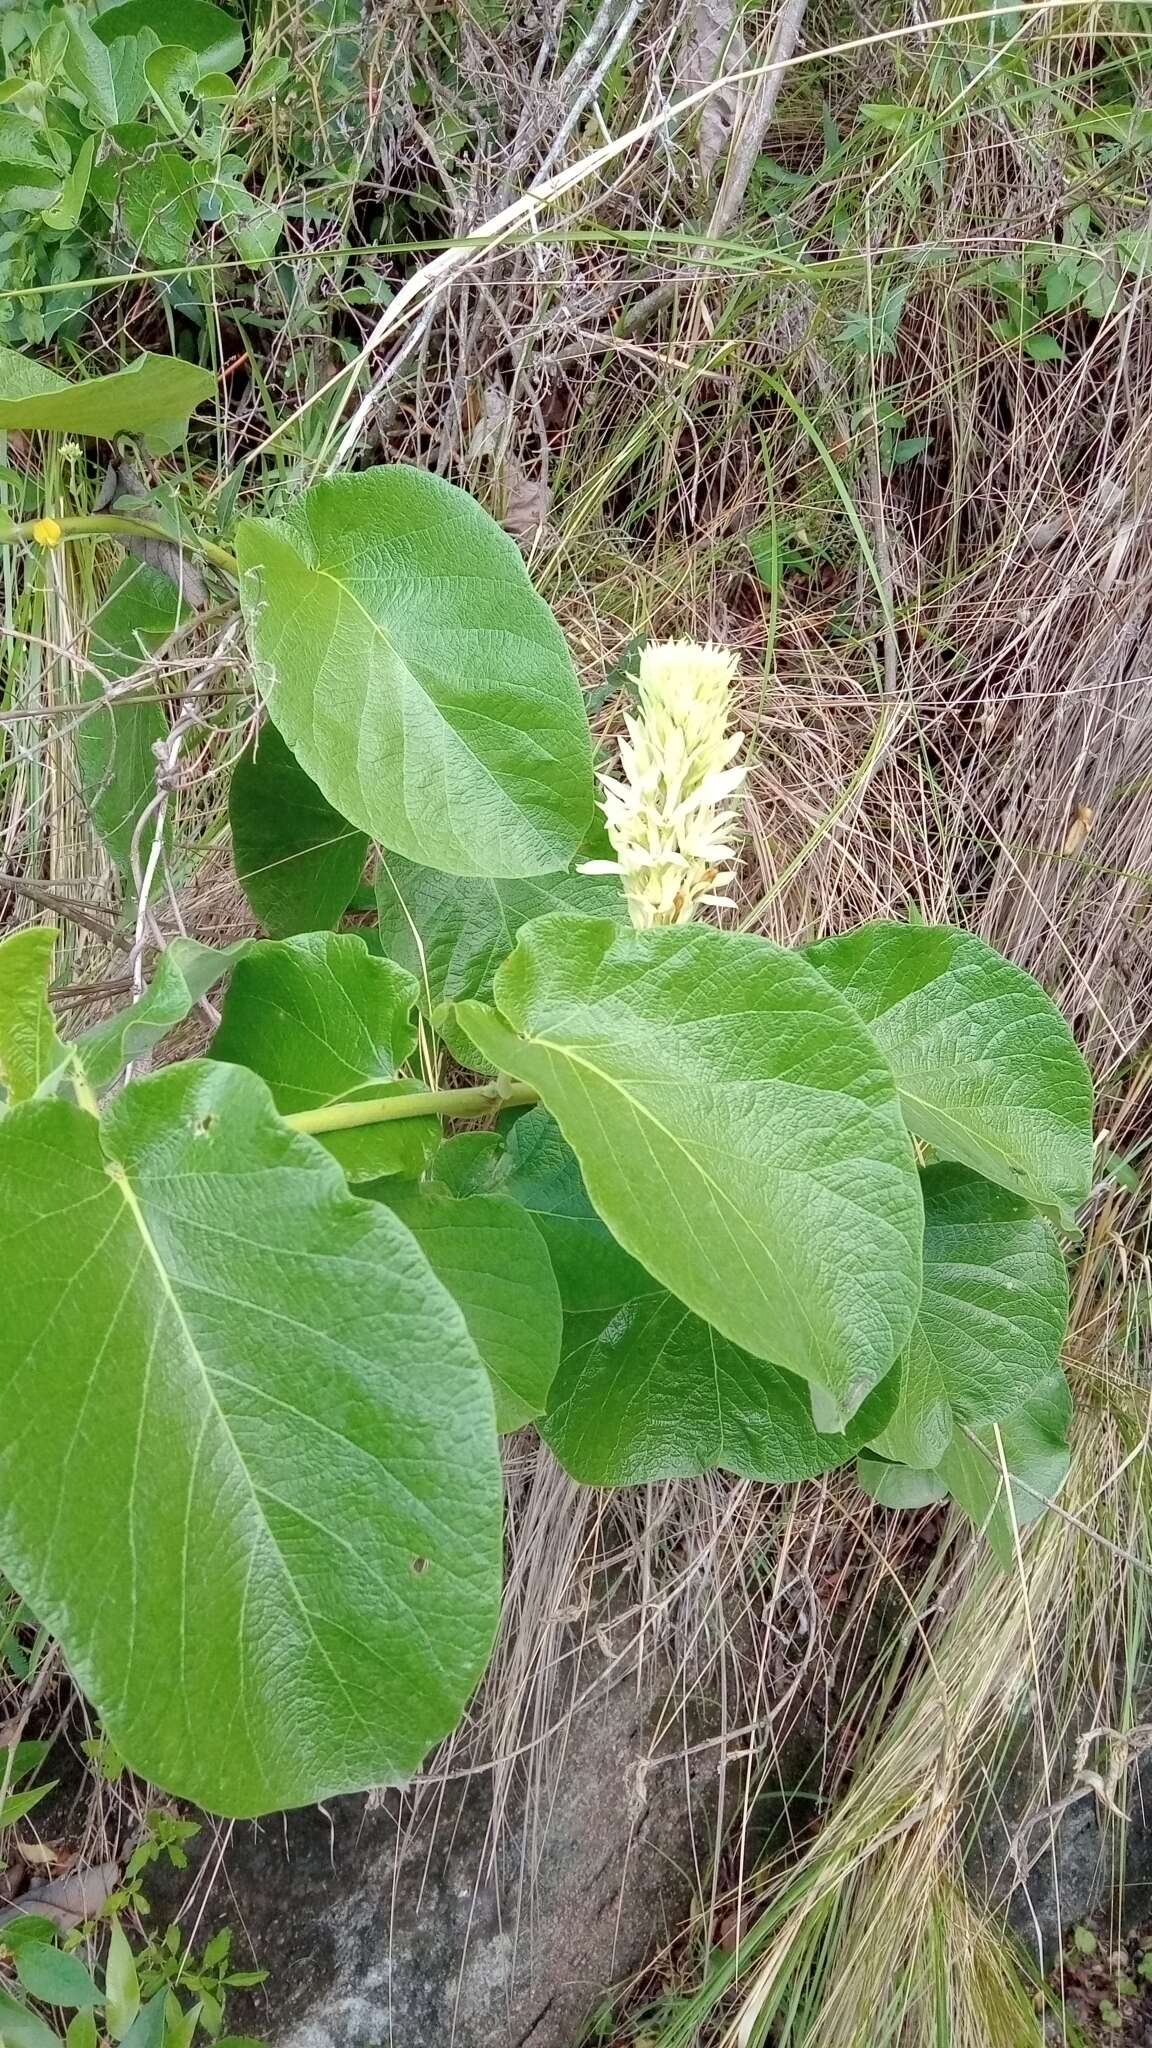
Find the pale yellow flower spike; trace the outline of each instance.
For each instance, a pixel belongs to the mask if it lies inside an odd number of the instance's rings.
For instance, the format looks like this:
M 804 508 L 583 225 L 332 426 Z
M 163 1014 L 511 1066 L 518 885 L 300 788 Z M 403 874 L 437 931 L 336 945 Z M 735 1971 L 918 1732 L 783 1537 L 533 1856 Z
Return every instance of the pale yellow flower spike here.
M 698 904 L 725 904 L 733 850 L 726 840 L 739 810 L 731 804 L 747 773 L 745 765 L 732 765 L 746 736 L 727 731 L 738 658 L 728 650 L 685 640 L 652 644 L 639 656 L 639 714 L 626 718 L 627 738 L 619 741 L 622 775 L 600 774 L 606 827 L 616 860 L 584 863 L 583 872 L 621 874 L 633 924 L 640 928 L 690 921 Z

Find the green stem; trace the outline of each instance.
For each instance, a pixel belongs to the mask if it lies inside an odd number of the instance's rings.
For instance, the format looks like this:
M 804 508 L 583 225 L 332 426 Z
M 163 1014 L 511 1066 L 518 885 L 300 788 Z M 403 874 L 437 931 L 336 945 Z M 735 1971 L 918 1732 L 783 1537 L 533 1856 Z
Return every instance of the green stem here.
M 445 1089 L 350 1102 L 338 1102 L 288 1116 L 283 1120 L 296 1130 L 314 1134 L 336 1131 L 367 1125 L 433 1115 L 445 1118 L 468 1120 L 486 1117 L 508 1107 L 537 1103 L 538 1093 L 530 1086 L 501 1078 L 494 1082 L 461 1089 Z
M 226 550 L 205 539 L 174 535 L 143 520 L 112 513 L 101 514 L 94 513 L 55 519 L 62 540 L 109 535 L 140 537 L 162 542 L 169 546 L 186 546 L 203 557 L 234 580 L 239 581 L 239 568 L 236 558 Z M 35 540 L 38 519 L 13 524 L 0 538 Z

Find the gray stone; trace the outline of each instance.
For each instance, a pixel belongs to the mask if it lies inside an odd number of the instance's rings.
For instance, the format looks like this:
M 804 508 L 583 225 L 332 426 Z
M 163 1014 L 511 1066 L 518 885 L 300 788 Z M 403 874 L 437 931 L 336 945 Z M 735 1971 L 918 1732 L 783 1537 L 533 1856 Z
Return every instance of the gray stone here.
M 1152 1753 L 1144 1751 L 1118 1779 L 1113 1795 L 1130 1818 L 1125 1826 L 1104 1805 L 1090 1785 L 1078 1782 L 1066 1757 L 1057 1797 L 1049 1804 L 1037 1788 L 1042 1778 L 1034 1750 L 1026 1743 L 999 1776 L 994 1809 L 980 1826 L 969 1870 L 987 1896 L 1003 1906 L 1010 1926 L 1035 1955 L 1043 1972 L 1053 1969 L 1070 1928 L 1120 1904 L 1124 1926 L 1146 1925 L 1152 1916 Z M 1094 1751 L 1090 1763 L 1100 1772 L 1107 1761 Z
M 610 1986 L 642 1965 L 682 1928 L 707 1860 L 719 1746 L 705 1741 L 691 1756 L 651 1761 L 669 1678 L 638 1688 L 635 1671 L 606 1683 L 572 1713 L 555 1742 L 559 1763 L 533 1798 L 517 1792 L 495 1828 L 491 1772 L 481 1770 L 424 1788 L 414 1823 L 411 1802 L 354 1798 L 234 1828 L 221 1872 L 205 1830 L 201 1871 L 214 1885 L 203 1931 L 227 1921 L 234 1929 L 237 1967 L 247 1965 L 246 1945 L 269 1975 L 265 1988 L 229 2001 L 228 2032 L 250 2032 L 288 2048 L 568 2048 Z M 156 1918 L 177 1913 L 187 1930 L 194 1909 L 149 1883 Z M 659 1754 L 677 1747 L 666 1735 Z M 694 1727 L 690 1750 L 705 1733 Z

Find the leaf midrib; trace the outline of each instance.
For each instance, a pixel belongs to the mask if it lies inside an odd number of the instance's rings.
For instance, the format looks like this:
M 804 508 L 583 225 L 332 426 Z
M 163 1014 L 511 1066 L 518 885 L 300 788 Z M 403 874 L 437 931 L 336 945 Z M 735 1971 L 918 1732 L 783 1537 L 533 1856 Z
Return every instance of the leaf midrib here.
M 171 1310 L 189 1356 L 198 1371 L 210 1408 L 216 1417 L 251 1500 L 253 1510 L 308 1635 L 327 1668 L 353 1719 L 369 1733 L 371 1728 L 355 1702 L 321 1640 L 261 1505 L 260 1495 L 218 1397 L 209 1372 L 145 1216 L 142 1206 L 122 1163 L 113 1160 L 111 1175 L 155 1271 L 162 1293 Z

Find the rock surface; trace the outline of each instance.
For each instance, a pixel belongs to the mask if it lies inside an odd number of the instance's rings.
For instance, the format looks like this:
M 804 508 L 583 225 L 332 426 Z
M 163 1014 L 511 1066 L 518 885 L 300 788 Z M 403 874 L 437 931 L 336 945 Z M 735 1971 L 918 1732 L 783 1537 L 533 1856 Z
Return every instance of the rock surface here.
M 254 2034 L 283 2048 L 548 2048 L 570 2048 L 610 1987 L 652 1958 L 683 1925 L 706 1863 L 719 1745 L 653 1763 L 653 1740 L 661 1723 L 668 1679 L 639 1688 L 635 1673 L 602 1684 L 571 1716 L 561 1737 L 562 1755 L 542 1794 L 515 1793 L 498 1829 L 492 1828 L 492 1773 L 482 1770 L 426 1790 L 417 1822 L 393 1794 L 378 1805 L 359 1797 L 234 1828 L 221 1871 L 205 1830 L 200 1877 L 214 1876 L 203 1933 L 226 1920 L 234 1929 L 237 1967 L 247 1967 L 247 1944 L 269 1979 L 261 1991 L 229 2000 L 228 2032 Z M 186 1930 L 194 1910 L 150 1884 L 155 1916 L 178 1913 Z M 656 1745 L 659 1758 L 677 1746 L 667 1734 Z

